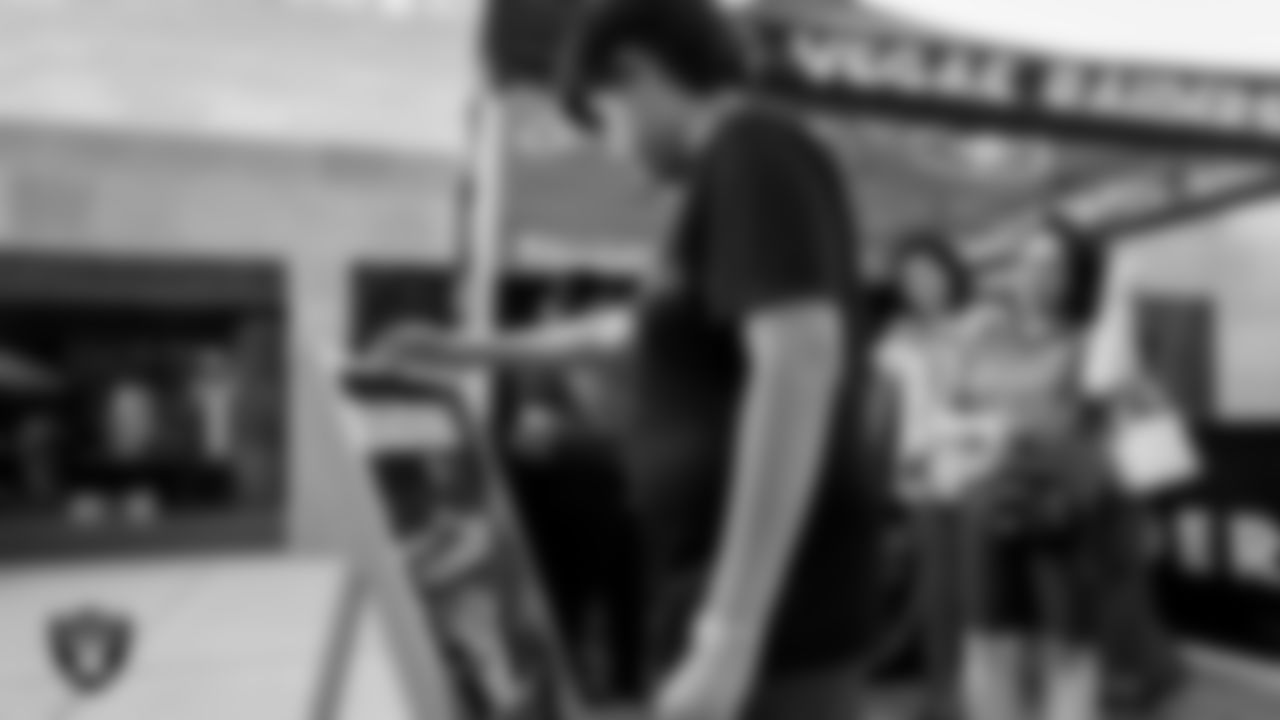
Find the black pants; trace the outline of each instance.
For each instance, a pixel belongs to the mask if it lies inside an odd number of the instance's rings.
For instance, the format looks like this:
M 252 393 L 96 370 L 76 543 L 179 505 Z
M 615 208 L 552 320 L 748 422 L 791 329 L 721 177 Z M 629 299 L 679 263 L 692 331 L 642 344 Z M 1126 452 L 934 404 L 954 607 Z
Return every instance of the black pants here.
M 967 517 L 962 507 L 951 503 L 939 503 L 915 509 L 914 528 L 923 598 L 925 602 L 923 624 L 923 670 L 931 716 L 943 717 L 960 700 L 958 683 L 965 629 L 969 623 L 969 559 L 966 552 Z
M 978 541 L 984 543 L 982 563 L 989 581 L 985 586 L 980 623 L 989 629 L 1023 634 L 1036 632 L 1078 645 L 1095 645 L 1101 641 L 1103 617 L 1115 587 L 1106 565 L 1106 553 L 1114 547 L 1112 519 L 1101 509 L 1049 530 L 988 534 Z
M 1116 583 L 1134 569 L 1113 561 L 1124 544 L 1122 506 L 1107 462 L 1097 443 L 1085 433 L 1064 433 L 1056 437 L 1041 438 L 1018 445 L 1003 468 L 970 503 L 967 535 L 977 546 L 974 554 L 977 597 L 973 600 L 979 624 L 995 631 L 1046 634 L 1077 645 L 1099 643 L 1105 611 Z
M 623 478 L 612 455 L 598 447 L 567 443 L 548 455 L 518 463 L 513 469 L 526 524 L 561 627 L 577 664 L 585 669 L 588 658 L 600 655 L 592 651 L 592 619 L 603 620 L 604 657 L 609 667 L 606 692 L 625 698 L 638 696 L 644 688 L 645 596 L 641 542 L 635 519 L 626 504 Z
M 744 720 L 861 720 L 871 716 L 866 713 L 865 679 L 853 667 L 837 667 L 818 671 L 808 672 L 785 678 L 764 680 L 758 686 L 748 704 Z

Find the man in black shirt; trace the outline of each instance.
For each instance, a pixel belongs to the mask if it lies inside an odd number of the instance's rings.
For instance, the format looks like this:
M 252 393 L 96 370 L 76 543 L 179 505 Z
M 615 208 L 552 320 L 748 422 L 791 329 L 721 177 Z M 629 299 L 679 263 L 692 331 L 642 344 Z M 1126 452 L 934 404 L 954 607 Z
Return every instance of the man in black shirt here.
M 732 675 L 761 673 L 765 686 L 845 667 L 860 646 L 873 589 L 869 577 L 875 518 L 871 494 L 858 470 L 854 415 L 860 374 L 847 295 L 852 236 L 840 222 L 838 196 L 811 141 L 783 118 L 755 107 L 728 109 L 689 180 L 689 201 L 667 249 L 670 277 L 638 316 L 633 357 L 637 395 L 626 455 L 660 569 L 658 587 L 672 583 L 677 667 L 668 703 L 733 703 Z M 691 581 L 698 592 L 692 608 L 683 606 L 680 589 Z M 698 673 L 715 668 L 728 677 L 704 680 Z M 754 655 L 759 665 L 736 668 L 723 655 L 744 663 Z M 780 708 L 768 717 L 789 717 L 798 710 Z
M 743 713 L 773 717 L 850 717 L 854 663 L 867 633 L 873 587 L 877 510 L 873 492 L 859 472 L 861 358 L 856 343 L 855 234 L 839 172 L 822 146 L 797 119 L 744 93 L 748 70 L 736 37 L 714 10 L 695 0 L 627 0 L 602 4 L 584 18 L 568 54 L 563 89 L 569 110 L 663 181 L 680 186 L 685 200 L 662 253 L 659 278 L 634 319 L 631 356 L 635 396 L 624 453 L 653 536 L 661 584 L 694 586 L 692 612 L 677 621 L 674 669 L 658 700 L 664 717 L 729 720 Z
M 862 470 L 861 396 L 864 362 L 856 307 L 857 241 L 838 167 L 802 122 L 746 93 L 747 68 L 734 35 L 717 13 L 700 0 L 624 0 L 599 4 L 583 18 L 565 60 L 562 91 L 568 110 L 659 180 L 681 190 L 685 200 L 658 257 L 650 290 L 631 306 L 577 323 L 507 337 L 481 347 L 426 341 L 434 360 L 450 349 L 458 358 L 530 364 L 618 358 L 631 375 L 619 446 L 647 532 L 658 591 L 652 607 L 666 620 L 666 674 L 655 703 L 663 720 L 855 719 L 856 661 L 867 642 L 874 598 L 881 500 Z M 408 333 L 392 344 L 402 352 L 425 339 Z

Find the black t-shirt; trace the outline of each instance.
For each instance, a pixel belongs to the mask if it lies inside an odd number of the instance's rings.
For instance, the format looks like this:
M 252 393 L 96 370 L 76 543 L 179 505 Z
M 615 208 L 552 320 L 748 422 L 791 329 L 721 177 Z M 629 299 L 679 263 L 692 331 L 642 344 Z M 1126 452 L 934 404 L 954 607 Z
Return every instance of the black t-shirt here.
M 839 170 L 816 139 L 792 120 L 767 108 L 746 106 L 724 121 L 695 168 L 665 256 L 667 275 L 643 305 L 634 371 L 634 400 L 626 456 L 660 573 L 668 577 L 707 573 L 725 516 L 739 409 L 746 387 L 748 358 L 743 340 L 743 324 L 751 314 L 782 304 L 810 300 L 837 302 L 846 312 L 850 345 L 837 416 L 817 492 L 774 619 L 765 670 L 773 674 L 846 662 L 862 647 L 875 594 L 874 567 L 878 494 L 861 469 L 860 398 L 865 372 L 859 325 L 855 232 Z

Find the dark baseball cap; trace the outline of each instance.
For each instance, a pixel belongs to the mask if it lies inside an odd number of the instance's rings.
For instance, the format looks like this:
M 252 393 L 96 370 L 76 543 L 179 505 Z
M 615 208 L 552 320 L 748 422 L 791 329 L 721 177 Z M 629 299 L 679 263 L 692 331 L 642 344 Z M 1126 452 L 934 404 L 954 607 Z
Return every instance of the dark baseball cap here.
M 563 110 L 579 125 L 593 130 L 599 122 L 591 106 L 594 96 L 619 81 L 627 53 L 640 53 L 656 61 L 685 91 L 704 94 L 740 85 L 745 79 L 747 64 L 740 38 L 727 17 L 709 0 L 598 0 L 588 4 L 579 12 L 569 33 L 558 66 L 556 91 Z

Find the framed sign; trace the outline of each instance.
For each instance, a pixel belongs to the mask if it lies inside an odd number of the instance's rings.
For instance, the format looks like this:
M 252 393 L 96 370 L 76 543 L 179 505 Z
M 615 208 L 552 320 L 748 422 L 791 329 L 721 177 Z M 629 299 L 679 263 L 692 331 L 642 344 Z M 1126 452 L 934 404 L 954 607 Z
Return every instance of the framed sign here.
M 347 376 L 348 391 L 360 406 L 358 434 L 381 501 L 381 521 L 399 556 L 396 563 L 403 572 L 442 655 L 455 703 L 464 715 L 457 720 L 572 720 L 582 711 L 583 698 L 578 680 L 571 672 L 542 581 L 495 450 L 471 418 L 458 389 L 448 379 L 368 374 Z

